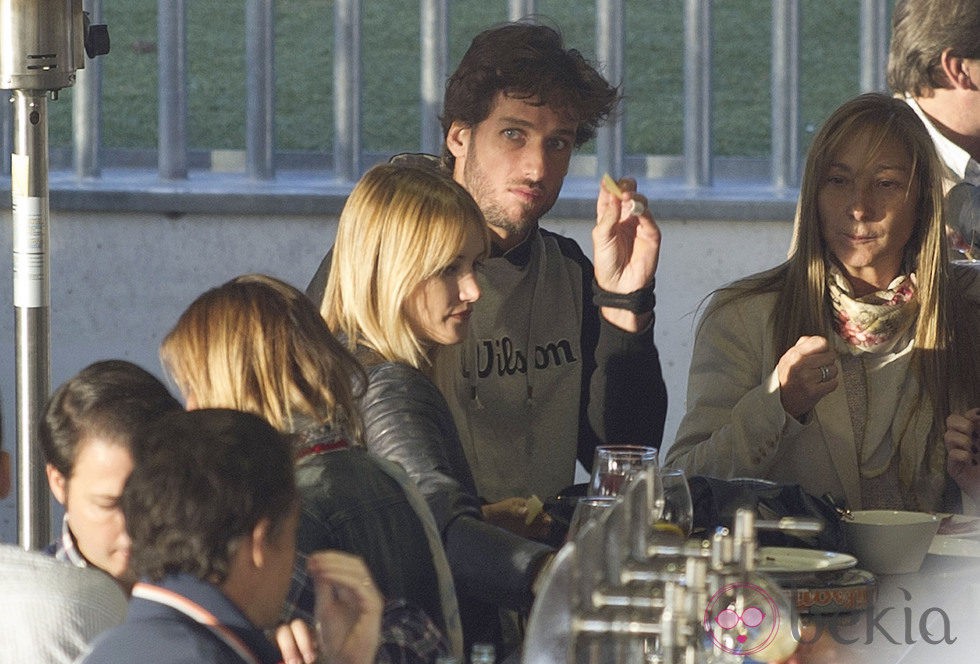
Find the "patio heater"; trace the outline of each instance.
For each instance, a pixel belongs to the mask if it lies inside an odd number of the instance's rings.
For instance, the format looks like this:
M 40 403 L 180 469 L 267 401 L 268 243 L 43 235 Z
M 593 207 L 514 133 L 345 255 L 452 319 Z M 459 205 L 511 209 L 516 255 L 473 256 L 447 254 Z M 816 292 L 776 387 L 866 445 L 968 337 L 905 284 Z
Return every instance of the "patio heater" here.
M 26 548 L 42 548 L 50 536 L 50 505 L 42 460 L 34 447 L 39 417 L 49 390 L 49 311 L 50 299 L 48 253 L 49 220 L 47 99 L 56 100 L 60 89 L 73 85 L 77 69 L 84 67 L 85 52 L 91 57 L 109 52 L 107 27 L 90 25 L 81 0 L 0 0 L 0 89 L 12 91 L 14 138 L 11 159 L 11 187 L 13 230 L 13 302 L 15 310 L 17 459 L 18 473 L 18 524 L 20 545 Z

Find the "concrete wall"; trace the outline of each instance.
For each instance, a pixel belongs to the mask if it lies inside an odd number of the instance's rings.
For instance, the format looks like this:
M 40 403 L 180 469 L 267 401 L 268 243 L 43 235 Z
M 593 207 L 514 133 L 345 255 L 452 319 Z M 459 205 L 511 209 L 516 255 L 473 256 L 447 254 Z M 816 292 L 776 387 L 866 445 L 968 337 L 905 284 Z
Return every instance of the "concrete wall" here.
M 265 272 L 304 288 L 335 233 L 336 218 L 323 217 L 182 216 L 69 213 L 53 212 L 51 222 L 51 388 L 95 360 L 117 357 L 130 360 L 163 377 L 156 354 L 159 341 L 190 301 L 203 291 L 243 272 Z M 662 220 L 663 248 L 657 279 L 657 313 L 656 334 L 670 399 L 664 447 L 672 440 L 684 410 L 687 373 L 697 307 L 705 295 L 723 283 L 778 263 L 784 258 L 791 234 L 790 221 L 712 222 Z M 14 311 L 12 303 L 11 217 L 9 209 L 0 213 L 0 390 L 3 396 L 4 446 L 9 452 L 15 448 L 15 392 Z M 547 223 L 550 228 L 575 238 L 591 255 L 590 220 L 557 220 Z M 0 542 L 17 540 L 15 492 L 0 503 Z

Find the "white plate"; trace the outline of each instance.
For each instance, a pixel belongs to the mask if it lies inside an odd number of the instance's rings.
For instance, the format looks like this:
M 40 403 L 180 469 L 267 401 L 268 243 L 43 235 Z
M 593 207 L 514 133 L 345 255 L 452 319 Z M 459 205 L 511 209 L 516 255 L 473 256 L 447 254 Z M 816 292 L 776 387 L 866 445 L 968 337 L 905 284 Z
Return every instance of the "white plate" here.
M 856 566 L 857 562 L 856 558 L 848 554 L 836 552 L 787 547 L 760 547 L 757 553 L 757 569 L 762 572 L 771 573 L 789 573 L 835 571 L 846 569 Z
M 935 555 L 945 556 L 976 557 L 980 558 L 980 542 L 973 538 L 969 538 L 957 537 L 949 535 L 936 535 L 933 540 L 928 553 Z
M 948 522 L 945 518 L 940 526 L 938 536 L 946 536 L 960 538 L 973 538 L 980 537 L 980 518 L 973 516 L 968 516 L 957 514 L 950 515 Z

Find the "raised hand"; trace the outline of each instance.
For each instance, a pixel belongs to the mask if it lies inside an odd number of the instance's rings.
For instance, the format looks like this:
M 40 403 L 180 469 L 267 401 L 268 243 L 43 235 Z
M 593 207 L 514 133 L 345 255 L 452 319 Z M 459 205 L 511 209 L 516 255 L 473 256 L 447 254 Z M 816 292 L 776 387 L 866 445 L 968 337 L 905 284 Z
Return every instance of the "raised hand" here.
M 788 414 L 797 419 L 809 411 L 826 395 L 834 391 L 838 384 L 838 369 L 836 363 L 836 355 L 826 338 L 819 336 L 803 336 L 780 359 L 776 366 L 780 387 L 780 398 L 784 409 Z
M 617 182 L 604 177 L 601 183 L 597 203 L 597 222 L 593 232 L 595 278 L 600 288 L 613 293 L 624 294 L 645 288 L 653 282 L 659 259 L 661 233 L 646 205 L 646 198 L 636 192 L 636 181 L 627 177 Z M 628 331 L 638 331 L 648 325 L 652 315 L 648 313 L 636 314 L 626 309 L 603 307 L 602 314 L 610 322 Z
M 947 450 L 947 471 L 960 488 L 976 502 L 980 499 L 980 461 L 978 453 L 980 449 L 980 408 L 974 408 L 961 414 L 955 413 L 948 416 L 946 422 L 946 430 L 944 434 L 944 443 Z
M 331 664 L 369 664 L 373 662 L 380 642 L 380 630 L 383 607 L 383 599 L 362 559 L 357 556 L 336 551 L 322 551 L 309 555 L 308 570 L 315 586 L 316 602 L 315 615 L 323 660 Z

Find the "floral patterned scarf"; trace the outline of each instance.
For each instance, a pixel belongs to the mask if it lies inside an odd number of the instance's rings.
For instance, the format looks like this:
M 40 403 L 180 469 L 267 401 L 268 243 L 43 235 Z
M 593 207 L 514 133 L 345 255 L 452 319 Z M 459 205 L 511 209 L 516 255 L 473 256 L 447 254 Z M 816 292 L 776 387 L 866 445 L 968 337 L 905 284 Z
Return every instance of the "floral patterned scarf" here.
M 854 298 L 852 286 L 837 266 L 831 265 L 828 272 L 828 284 L 833 310 L 833 329 L 845 341 L 852 354 L 886 352 L 913 326 L 918 312 L 919 302 L 916 296 L 916 278 L 914 272 L 906 276 L 899 275 L 886 288 L 859 298 Z

